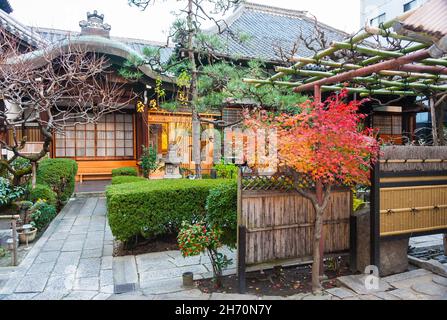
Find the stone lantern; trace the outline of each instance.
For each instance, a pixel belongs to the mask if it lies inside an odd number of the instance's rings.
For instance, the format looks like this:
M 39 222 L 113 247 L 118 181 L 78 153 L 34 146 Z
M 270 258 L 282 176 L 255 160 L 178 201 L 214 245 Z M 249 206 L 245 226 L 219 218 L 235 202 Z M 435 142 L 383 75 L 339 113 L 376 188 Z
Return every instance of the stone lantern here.
M 178 154 L 178 149 L 179 149 L 178 145 L 174 144 L 169 145 L 169 149 L 167 157 L 165 161 L 165 174 L 164 178 L 167 179 L 180 179 L 183 177 L 180 173 L 180 169 L 181 159 Z

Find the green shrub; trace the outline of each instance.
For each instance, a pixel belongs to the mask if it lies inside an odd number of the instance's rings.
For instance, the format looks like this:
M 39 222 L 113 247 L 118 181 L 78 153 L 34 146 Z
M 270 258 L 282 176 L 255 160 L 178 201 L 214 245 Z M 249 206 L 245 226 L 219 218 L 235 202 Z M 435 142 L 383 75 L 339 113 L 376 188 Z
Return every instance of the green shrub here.
M 123 176 L 138 176 L 138 173 L 136 168 L 130 167 L 122 167 L 124 168 L 119 168 L 112 170 L 112 177 Z
M 217 177 L 223 179 L 236 179 L 238 174 L 238 167 L 234 164 L 226 164 L 223 159 L 220 164 L 215 165 L 214 168 L 216 171 Z
M 48 204 L 56 206 L 57 204 L 57 197 L 56 193 L 49 187 L 50 186 L 37 184 L 33 190 L 30 185 L 28 200 L 32 202 L 36 202 L 40 199 L 41 200 L 45 200 Z
M 109 221 L 113 234 L 117 239 L 125 241 L 129 240 L 133 237 L 141 235 L 149 237 L 173 233 L 178 231 L 183 221 L 192 222 L 204 220 L 206 200 L 211 189 L 223 183 L 231 183 L 224 180 L 186 180 L 157 180 L 109 186 L 106 190 Z
M 207 222 L 212 226 L 223 231 L 221 238 L 222 243 L 231 247 L 236 246 L 237 236 L 237 182 L 233 181 L 229 183 L 222 184 L 210 190 L 209 195 L 207 199 L 206 206 L 207 213 L 206 218 Z
M 60 206 L 70 198 L 74 191 L 75 187 L 75 179 L 78 167 L 76 161 L 69 159 L 45 159 L 39 163 L 37 174 L 37 184 L 41 184 L 49 186 L 57 195 L 58 206 Z
M 116 176 L 112 178 L 112 185 L 116 185 L 130 183 L 141 182 L 146 181 L 148 180 L 142 177 L 128 176 Z
M 141 159 L 141 166 L 143 173 L 144 178 L 149 178 L 150 174 L 158 169 L 158 166 L 157 153 L 153 147 L 148 147 L 142 146 L 143 153 Z
M 2 178 L 4 177 L 0 177 L 0 206 L 6 206 L 10 204 L 12 202 L 17 200 L 23 196 L 25 192 L 25 188 L 23 187 L 17 186 L 13 186 L 8 179 Z
M 51 222 L 57 215 L 56 207 L 48 203 L 43 201 L 38 201 L 31 209 L 31 225 L 39 230 L 42 230 L 48 226 Z

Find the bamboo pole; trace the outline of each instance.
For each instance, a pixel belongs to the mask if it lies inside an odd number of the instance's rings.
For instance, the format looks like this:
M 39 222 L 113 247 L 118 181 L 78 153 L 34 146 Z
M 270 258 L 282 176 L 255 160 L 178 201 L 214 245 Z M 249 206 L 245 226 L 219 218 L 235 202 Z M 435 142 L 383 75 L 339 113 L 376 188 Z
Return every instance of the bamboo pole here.
M 358 34 L 344 41 L 346 43 L 358 43 L 370 37 L 370 34 L 364 30 Z M 332 54 L 336 52 L 337 48 L 331 47 L 318 52 L 313 58 L 319 60 Z M 399 18 L 395 18 L 383 24 L 382 23 L 382 28 L 387 29 L 393 26 L 396 21 L 397 23 L 398 19 Z M 281 72 L 279 72 L 271 77 L 269 80 L 274 81 L 285 75 Z M 292 68 L 299 68 L 303 66 L 304 65 L 300 62 L 295 64 Z
M 437 205 L 435 206 L 429 206 L 419 207 L 409 208 L 389 209 L 381 210 L 380 213 L 383 214 L 390 214 L 399 213 L 412 212 L 419 211 L 432 210 L 436 210 L 443 209 L 447 208 L 447 205 Z

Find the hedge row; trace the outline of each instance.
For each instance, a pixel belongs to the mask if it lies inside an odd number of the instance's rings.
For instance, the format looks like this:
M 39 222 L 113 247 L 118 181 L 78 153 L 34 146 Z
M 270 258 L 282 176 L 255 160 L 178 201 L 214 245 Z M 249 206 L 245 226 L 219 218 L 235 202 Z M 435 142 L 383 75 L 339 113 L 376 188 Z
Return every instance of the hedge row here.
M 211 189 L 223 184 L 234 183 L 227 180 L 188 180 L 152 180 L 141 182 L 109 186 L 106 192 L 110 227 L 115 237 L 120 240 L 127 241 L 136 236 L 142 235 L 147 238 L 165 234 L 174 233 L 178 231 L 183 221 L 191 222 L 204 219 L 206 202 Z
M 136 168 L 132 167 L 124 167 L 122 168 L 113 169 L 112 172 L 112 177 L 125 176 L 138 176 L 138 172 Z
M 37 184 L 41 185 L 45 185 L 51 188 L 56 194 L 58 207 L 60 207 L 70 198 L 74 191 L 75 187 L 75 179 L 78 168 L 76 161 L 69 159 L 45 159 L 39 163 L 37 174 Z
M 147 181 L 147 179 L 142 177 L 128 176 L 116 176 L 112 178 L 112 185 L 126 184 L 129 183 L 142 182 Z

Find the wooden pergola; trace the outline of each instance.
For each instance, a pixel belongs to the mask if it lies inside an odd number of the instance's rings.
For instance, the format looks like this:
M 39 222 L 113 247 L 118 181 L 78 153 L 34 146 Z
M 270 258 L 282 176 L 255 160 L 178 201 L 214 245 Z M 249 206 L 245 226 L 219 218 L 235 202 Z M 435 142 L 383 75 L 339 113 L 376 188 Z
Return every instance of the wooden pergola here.
M 321 98 L 321 92 L 330 91 L 334 92 L 345 89 L 362 97 L 377 95 L 410 96 L 423 96 L 428 97 L 447 90 L 447 60 L 446 53 L 428 37 L 410 36 L 396 33 L 393 29 L 399 22 L 399 17 L 376 27 L 366 27 L 359 33 L 342 42 L 334 42 L 327 48 L 310 57 L 296 57 L 292 59 L 293 65 L 289 67 L 280 67 L 276 68 L 277 73 L 267 79 L 244 79 L 245 82 L 254 84 L 258 86 L 265 85 L 284 86 L 291 87 L 296 92 L 313 92 L 317 101 Z M 388 47 L 379 43 L 392 44 Z M 295 80 L 285 80 L 286 77 Z

